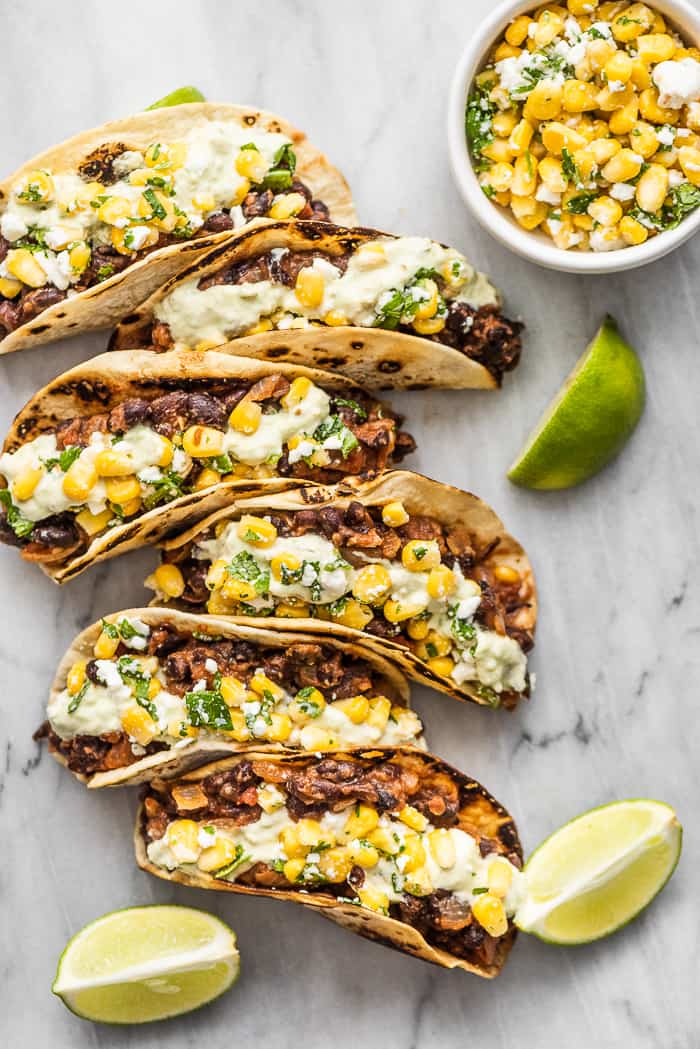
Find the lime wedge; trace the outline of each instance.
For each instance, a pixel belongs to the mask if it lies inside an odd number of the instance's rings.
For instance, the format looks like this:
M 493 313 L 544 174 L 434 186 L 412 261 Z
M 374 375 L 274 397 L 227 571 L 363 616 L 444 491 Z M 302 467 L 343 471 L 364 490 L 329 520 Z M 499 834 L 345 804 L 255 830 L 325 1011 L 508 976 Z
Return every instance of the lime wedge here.
M 180 104 L 206 101 L 205 97 L 199 89 L 191 85 L 187 85 L 179 88 L 171 92 L 146 108 L 150 110 L 178 105 Z
M 586 943 L 609 935 L 636 917 L 659 893 L 673 873 L 681 852 L 682 830 L 672 807 L 646 798 L 611 803 L 585 813 L 553 833 L 533 854 L 525 866 L 526 898 L 517 911 L 515 921 L 519 928 L 549 942 L 565 945 Z
M 645 381 L 641 363 L 635 351 L 621 336 L 614 320 L 608 316 L 591 343 L 540 420 L 508 474 L 510 480 L 520 486 L 533 489 L 561 489 L 576 486 L 599 472 L 624 446 L 640 419 L 645 404 Z
M 158 905 L 130 908 L 109 913 L 86 926 L 71 939 L 60 958 L 52 989 L 72 1012 L 85 1019 L 111 1024 L 132 1024 L 149 1022 L 183 1014 L 209 1002 L 231 987 L 239 974 L 239 956 L 234 932 L 213 915 L 195 909 L 177 906 Z

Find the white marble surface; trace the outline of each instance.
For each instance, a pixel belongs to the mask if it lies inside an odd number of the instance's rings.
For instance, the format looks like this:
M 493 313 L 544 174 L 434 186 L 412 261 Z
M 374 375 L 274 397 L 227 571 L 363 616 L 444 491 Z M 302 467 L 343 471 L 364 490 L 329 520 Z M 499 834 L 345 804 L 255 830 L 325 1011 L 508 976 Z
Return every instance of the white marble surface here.
M 91 796 L 32 743 L 55 662 L 74 633 L 100 614 L 142 599 L 141 578 L 154 557 L 148 551 L 99 567 L 62 591 L 1 550 L 0 671 L 4 692 L 2 780 L 2 953 L 3 1025 L 8 1046 L 185 1048 L 237 1044 L 284 1047 L 458 1047 L 695 1049 L 700 1041 L 696 1000 L 698 967 L 698 695 L 700 620 L 697 535 L 699 414 L 697 273 L 700 238 L 653 267 L 612 279 L 557 276 L 520 261 L 487 237 L 465 213 L 447 171 L 443 107 L 452 66 L 490 0 L 358 0 L 346 5 L 330 0 L 145 4 L 131 0 L 115 5 L 5 0 L 0 10 L 4 88 L 0 124 L 4 173 L 57 139 L 136 109 L 182 82 L 196 82 L 212 99 L 248 102 L 279 110 L 304 129 L 347 172 L 363 222 L 392 230 L 428 234 L 463 249 L 505 288 L 509 310 L 528 321 L 527 348 L 522 365 L 499 394 L 415 394 L 398 398 L 421 445 L 414 467 L 477 492 L 493 504 L 528 548 L 538 573 L 542 607 L 535 664 L 540 682 L 534 701 L 513 715 L 468 708 L 426 691 L 416 696 L 435 750 L 483 781 L 515 814 L 527 850 L 582 809 L 616 798 L 649 794 L 676 804 L 687 831 L 681 868 L 661 900 L 637 923 L 601 945 L 563 952 L 522 936 L 503 975 L 494 984 L 441 971 L 366 943 L 290 905 L 172 889 L 134 869 L 130 841 L 134 797 L 127 791 Z M 49 992 L 56 961 L 69 935 L 101 913 L 129 904 L 169 900 L 209 907 L 236 927 L 243 957 L 243 977 L 229 997 L 186 1020 L 139 1030 L 101 1028 L 75 1020 Z M 528 430 L 608 309 L 642 353 L 649 383 L 649 404 L 639 431 L 619 461 L 580 491 L 552 495 L 523 492 L 508 485 L 504 471 Z M 38 385 L 105 345 L 100 335 L 1 359 L 1 430 Z

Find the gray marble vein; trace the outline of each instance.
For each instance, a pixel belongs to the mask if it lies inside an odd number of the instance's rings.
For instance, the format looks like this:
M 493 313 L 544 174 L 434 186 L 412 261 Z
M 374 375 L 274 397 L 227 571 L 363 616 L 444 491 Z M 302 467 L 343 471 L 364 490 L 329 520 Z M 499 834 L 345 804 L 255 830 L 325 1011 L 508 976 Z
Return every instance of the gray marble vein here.
M 96 616 L 144 599 L 141 580 L 155 558 L 147 551 L 101 566 L 61 591 L 1 549 L 0 662 L 4 694 L 0 762 L 3 1023 L 7 1045 L 154 1049 L 240 1045 L 347 1049 L 361 1046 L 574 1049 L 696 1049 L 700 1041 L 696 1002 L 698 967 L 698 700 L 700 621 L 698 534 L 698 449 L 700 442 L 697 273 L 700 237 L 655 266 L 617 277 L 584 279 L 548 273 L 516 258 L 481 231 L 465 211 L 448 174 L 443 112 L 452 67 L 490 2 L 276 0 L 250 5 L 226 2 L 150 4 L 126 0 L 117 5 L 5 0 L 0 10 L 5 105 L 0 106 L 0 135 L 5 173 L 54 141 L 137 108 L 183 82 L 195 82 L 213 99 L 249 102 L 281 111 L 306 132 L 348 174 L 364 224 L 434 236 L 464 250 L 505 289 L 508 309 L 528 322 L 524 363 L 500 393 L 424 393 L 396 397 L 421 445 L 413 467 L 479 493 L 492 504 L 532 554 L 543 604 L 535 663 L 540 685 L 532 702 L 515 714 L 489 714 L 416 689 L 416 705 L 429 721 L 432 748 L 482 780 L 515 814 L 527 849 L 584 808 L 618 798 L 648 794 L 675 804 L 686 827 L 685 855 L 669 889 L 642 919 L 605 943 L 563 952 L 522 936 L 503 975 L 494 984 L 434 969 L 358 939 L 291 905 L 175 889 L 134 868 L 129 837 L 136 798 L 128 791 L 89 795 L 33 743 L 55 663 L 73 634 Z M 137 1031 L 81 1024 L 49 994 L 56 961 L 69 935 L 102 912 L 133 903 L 171 900 L 210 908 L 236 927 L 243 956 L 242 980 L 229 996 L 190 1018 Z M 639 430 L 619 461 L 579 491 L 545 495 L 509 486 L 504 473 L 525 435 L 608 309 L 642 354 L 649 384 L 649 405 Z M 106 345 L 101 334 L 0 359 L 0 431 L 39 384 Z

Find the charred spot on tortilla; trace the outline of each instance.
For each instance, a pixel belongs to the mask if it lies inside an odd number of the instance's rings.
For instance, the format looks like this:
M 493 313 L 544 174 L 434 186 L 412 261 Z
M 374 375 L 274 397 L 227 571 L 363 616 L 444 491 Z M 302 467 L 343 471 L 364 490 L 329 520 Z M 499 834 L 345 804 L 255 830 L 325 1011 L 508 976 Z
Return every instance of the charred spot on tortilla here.
M 379 363 L 378 368 L 380 372 L 388 374 L 399 372 L 403 368 L 402 362 L 398 361 L 384 360 Z
M 105 185 L 109 185 L 117 181 L 118 177 L 113 170 L 114 161 L 130 148 L 126 144 L 119 142 L 117 143 L 104 143 L 91 152 L 78 167 L 78 173 L 86 181 L 98 181 Z

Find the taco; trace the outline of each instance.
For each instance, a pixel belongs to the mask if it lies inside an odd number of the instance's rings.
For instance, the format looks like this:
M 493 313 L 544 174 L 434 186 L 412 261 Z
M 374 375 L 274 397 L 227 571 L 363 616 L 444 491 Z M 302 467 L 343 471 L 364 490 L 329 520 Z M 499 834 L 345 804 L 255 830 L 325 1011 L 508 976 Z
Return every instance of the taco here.
M 355 643 L 299 633 L 281 634 L 210 617 L 157 609 L 135 609 L 110 615 L 86 629 L 72 643 L 57 671 L 47 708 L 48 720 L 37 735 L 47 737 L 52 754 L 90 787 L 140 783 L 155 776 L 172 776 L 218 757 L 244 750 L 335 749 L 359 746 L 421 745 L 422 722 L 408 706 L 409 692 L 405 678 L 389 661 Z
M 521 845 L 511 816 L 481 785 L 430 754 L 400 748 L 390 752 L 378 750 L 296 756 L 249 754 L 208 765 L 176 781 L 153 781 L 145 790 L 134 837 L 138 866 L 166 880 L 200 888 L 280 898 L 300 903 L 361 935 L 447 968 L 458 968 L 489 978 L 499 974 L 516 936 L 512 917 L 524 892 Z
M 227 238 L 166 284 L 120 325 L 110 342 L 113 349 L 147 347 L 160 351 L 182 346 L 205 348 L 230 342 L 226 350 L 237 355 L 318 365 L 340 372 L 367 386 L 413 388 L 429 386 L 452 388 L 493 388 L 500 385 L 504 373 L 517 365 L 521 353 L 520 323 L 508 320 L 501 312 L 499 292 L 458 252 L 421 236 L 394 236 L 369 229 L 345 229 L 318 222 L 277 222 Z
M 294 216 L 344 222 L 356 221 L 351 196 L 344 178 L 298 130 L 271 113 L 248 107 L 202 102 L 148 111 L 86 131 L 33 158 L 0 184 L 0 354 L 91 329 L 110 326 L 144 300 L 160 284 L 220 240 L 251 221 Z
M 400 420 L 390 409 L 343 378 L 305 367 L 247 360 L 213 352 L 157 355 L 144 351 L 102 355 L 58 377 L 34 397 L 16 417 L 0 461 L 0 540 L 19 547 L 24 558 L 38 563 L 57 583 L 70 579 L 92 563 L 158 539 L 168 531 L 228 503 L 232 493 L 275 490 L 299 483 L 327 483 L 350 475 L 372 476 L 416 447 L 411 437 L 399 430 Z
M 397 662 L 408 676 L 464 700 L 511 708 L 531 691 L 527 655 L 533 645 L 538 602 L 532 570 L 522 546 L 507 533 L 496 514 L 476 496 L 409 472 L 394 472 L 359 487 L 297 490 L 238 500 L 164 543 L 163 563 L 145 583 L 155 590 L 159 605 L 173 596 L 180 607 L 243 618 L 257 624 L 357 639 Z

